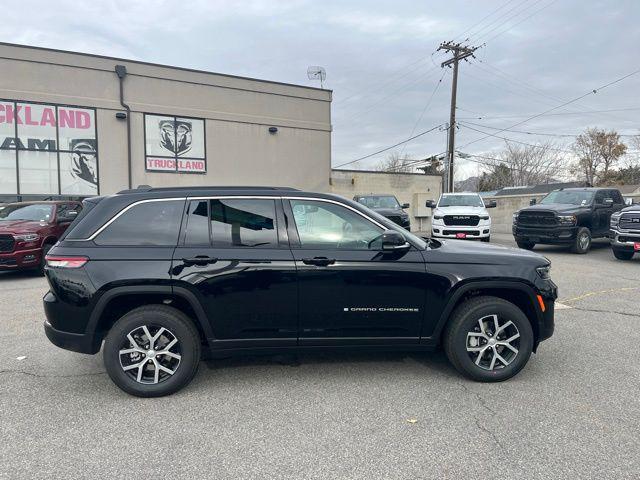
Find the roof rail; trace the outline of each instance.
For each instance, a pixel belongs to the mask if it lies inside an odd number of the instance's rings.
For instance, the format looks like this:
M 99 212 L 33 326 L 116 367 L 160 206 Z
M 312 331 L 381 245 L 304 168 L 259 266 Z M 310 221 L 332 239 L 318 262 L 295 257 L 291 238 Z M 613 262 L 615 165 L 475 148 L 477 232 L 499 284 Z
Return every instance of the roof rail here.
M 170 187 L 159 187 L 155 188 L 147 185 L 141 185 L 135 189 L 129 189 L 116 192 L 120 194 L 141 193 L 148 192 L 186 191 L 224 190 L 271 190 L 275 191 L 279 190 L 292 191 L 299 191 L 298 189 L 291 187 L 258 186 L 237 186 L 233 185 L 229 186 L 192 186 Z

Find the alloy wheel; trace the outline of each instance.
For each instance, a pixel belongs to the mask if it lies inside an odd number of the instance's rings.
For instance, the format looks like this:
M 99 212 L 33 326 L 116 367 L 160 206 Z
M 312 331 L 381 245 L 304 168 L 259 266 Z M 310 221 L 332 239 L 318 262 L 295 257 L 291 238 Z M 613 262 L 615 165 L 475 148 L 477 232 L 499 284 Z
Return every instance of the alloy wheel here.
M 518 354 L 520 346 L 520 333 L 513 321 L 502 319 L 496 313 L 478 319 L 477 324 L 473 329 L 467 333 L 466 350 L 475 365 L 485 370 L 496 370 L 504 368 L 511 364 Z
M 142 325 L 129 332 L 123 342 L 119 351 L 120 365 L 127 374 L 138 383 L 147 384 L 159 384 L 174 375 L 181 361 L 181 355 L 180 344 L 176 336 L 169 330 L 163 327 Z
M 583 233 L 580 237 L 579 240 L 580 249 L 585 250 L 588 248 L 590 241 L 589 235 L 587 233 Z

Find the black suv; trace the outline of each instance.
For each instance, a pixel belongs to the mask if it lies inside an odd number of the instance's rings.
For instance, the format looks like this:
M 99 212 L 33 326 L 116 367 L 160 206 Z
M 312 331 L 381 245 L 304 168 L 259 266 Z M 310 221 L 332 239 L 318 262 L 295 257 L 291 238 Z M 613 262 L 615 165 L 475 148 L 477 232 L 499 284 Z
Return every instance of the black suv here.
M 568 188 L 552 191 L 537 204 L 532 199 L 531 206 L 514 213 L 512 232 L 519 247 L 528 250 L 533 249 L 536 244 L 562 244 L 570 246 L 573 252 L 583 254 L 589 251 L 592 239 L 609 237 L 610 216 L 624 207 L 624 200 L 621 193 L 617 189 L 605 188 Z
M 354 196 L 353 200 L 363 205 L 387 218 L 398 225 L 410 231 L 410 216 L 403 210 L 410 207 L 409 203 L 400 204 L 394 195 L 360 195 Z
M 632 205 L 612 215 L 610 223 L 610 236 L 613 253 L 616 258 L 622 260 L 631 260 L 635 253 L 640 253 L 640 205 Z
M 127 393 L 145 397 L 169 394 L 186 385 L 195 374 L 203 350 L 212 359 L 236 354 L 359 348 L 425 351 L 442 345 L 454 366 L 465 375 L 479 381 L 506 381 L 524 367 L 537 345 L 553 333 L 556 287 L 549 277 L 550 262 L 540 255 L 520 250 L 451 240 L 423 240 L 359 204 L 334 195 L 301 192 L 293 189 L 260 187 L 144 188 L 86 200 L 84 210 L 47 257 L 46 275 L 51 288 L 43 299 L 46 316 L 45 331 L 52 343 L 67 349 L 95 355 L 103 345 L 104 366 L 113 381 Z

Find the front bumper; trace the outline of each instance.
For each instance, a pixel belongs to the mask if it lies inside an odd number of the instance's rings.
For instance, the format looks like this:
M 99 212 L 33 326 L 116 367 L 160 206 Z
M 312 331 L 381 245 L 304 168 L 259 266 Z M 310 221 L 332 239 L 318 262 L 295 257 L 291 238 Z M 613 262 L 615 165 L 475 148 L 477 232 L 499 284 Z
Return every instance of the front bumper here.
M 609 235 L 612 247 L 618 250 L 629 251 L 639 251 L 635 249 L 635 245 L 640 243 L 640 231 L 633 231 L 625 230 L 611 229 Z
M 432 226 L 432 237 L 456 239 L 459 233 L 464 233 L 467 238 L 471 239 L 475 238 L 479 239 L 484 238 L 489 238 L 490 236 L 491 225 L 484 225 L 480 224 L 477 226 L 458 226 L 444 225 L 444 223 L 434 223 Z
M 538 294 L 541 296 L 545 306 L 544 310 L 538 318 L 537 339 L 534 348 L 534 352 L 540 342 L 547 339 L 553 335 L 555 327 L 555 302 L 558 297 L 558 289 L 554 282 L 549 280 L 537 284 Z
M 544 227 L 523 227 L 516 225 L 512 225 L 512 231 L 514 239 L 527 242 L 549 244 L 571 244 L 575 239 L 579 226 L 566 226 Z
M 41 259 L 42 251 L 41 247 L 36 249 L 20 250 L 7 253 L 0 253 L 0 270 L 16 270 L 23 269 L 38 267 Z

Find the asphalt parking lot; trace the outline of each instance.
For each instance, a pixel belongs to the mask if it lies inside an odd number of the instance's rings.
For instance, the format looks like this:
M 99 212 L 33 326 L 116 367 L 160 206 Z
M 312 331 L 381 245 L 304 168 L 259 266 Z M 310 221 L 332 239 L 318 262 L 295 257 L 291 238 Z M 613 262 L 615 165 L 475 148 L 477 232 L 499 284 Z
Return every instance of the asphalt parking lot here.
M 57 349 L 43 336 L 41 298 L 47 289 L 45 279 L 18 273 L 0 274 L 0 478 L 155 478 L 354 478 L 640 478 L 640 258 L 627 262 L 615 261 L 606 242 L 599 242 L 587 256 L 575 255 L 555 246 L 535 248 L 553 261 L 552 275 L 561 290 L 554 337 L 543 343 L 524 371 L 507 383 L 479 384 L 460 378 L 441 353 L 427 355 L 383 354 L 304 355 L 297 358 L 255 358 L 220 361 L 212 365 L 202 364 L 193 384 L 167 399 L 137 399 L 117 390 L 104 372 L 101 356 L 87 356 Z M 513 244 L 509 236 L 494 237 L 496 243 Z

